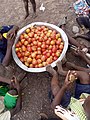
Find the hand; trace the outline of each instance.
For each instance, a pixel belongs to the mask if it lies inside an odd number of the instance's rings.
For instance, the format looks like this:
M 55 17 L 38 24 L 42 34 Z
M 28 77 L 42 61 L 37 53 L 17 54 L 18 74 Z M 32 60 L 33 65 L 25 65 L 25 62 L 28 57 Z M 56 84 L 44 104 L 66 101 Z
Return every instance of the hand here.
M 13 35 L 8 38 L 7 47 L 9 48 L 13 46 L 15 40 L 15 36 Z
M 20 27 L 15 26 L 10 30 L 9 31 L 7 34 L 7 39 L 9 39 L 13 36 L 16 36 L 17 32 L 19 28 Z
M 70 72 L 72 71 L 69 70 L 66 76 L 65 81 L 63 87 L 66 89 L 70 88 L 69 89 L 72 87 L 73 83 L 73 81 L 72 83 L 69 79 L 70 74 L 72 74 L 76 76 L 76 72 L 74 71 Z
M 11 80 L 11 84 L 10 85 L 11 87 L 16 89 L 19 90 L 20 90 L 20 85 L 18 81 L 14 75 L 13 78 Z
M 77 56 L 84 57 L 85 56 L 85 52 L 84 52 L 78 48 L 74 51 L 74 54 Z
M 88 48 L 87 47 L 84 43 L 80 43 L 80 46 L 77 48 L 81 50 L 84 48 Z

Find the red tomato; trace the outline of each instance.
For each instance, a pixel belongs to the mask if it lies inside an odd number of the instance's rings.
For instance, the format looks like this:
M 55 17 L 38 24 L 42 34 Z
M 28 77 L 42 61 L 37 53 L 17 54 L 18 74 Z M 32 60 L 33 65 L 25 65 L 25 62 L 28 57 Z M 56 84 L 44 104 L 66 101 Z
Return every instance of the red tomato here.
M 37 63 L 39 64 L 43 62 L 42 61 L 41 59 L 37 59 Z
M 28 43 L 31 43 L 33 41 L 31 40 L 33 39 L 29 38 L 27 39 Z
M 36 59 L 32 59 L 32 63 L 33 65 L 37 65 L 37 60 Z
M 29 67 L 32 68 L 35 66 L 32 64 L 30 64 Z
M 56 46 L 55 48 L 54 46 L 52 49 L 52 52 L 54 52 L 54 54 L 57 50 Z
M 17 49 L 19 46 L 19 44 L 17 42 L 15 46 Z
M 36 57 L 36 53 L 34 52 L 31 54 L 32 58 L 35 58 Z
M 37 41 L 33 41 L 33 44 L 36 45 L 38 44 Z
M 24 62 L 26 62 L 28 58 L 29 57 L 25 57 L 24 55 Z
M 61 49 L 61 51 L 64 47 L 61 43 L 59 47 Z
M 24 62 L 24 58 L 22 56 L 20 59 L 21 62 Z
M 20 36 L 20 40 L 22 40 L 24 37 L 22 33 Z
M 28 61 L 27 63 L 26 61 L 25 64 L 28 68 L 29 64 Z
M 27 46 L 27 51 L 32 52 L 32 48 L 29 46 Z
M 41 44 L 43 43 L 39 42 L 38 43 L 38 47 L 41 47 Z
M 25 41 L 24 44 L 26 47 L 28 45 L 28 41 Z
M 20 52 L 17 52 L 17 55 L 20 59 L 22 56 Z
M 41 58 L 42 61 L 45 61 L 46 59 L 47 58 L 43 55 Z
M 42 49 L 45 49 L 46 47 L 45 43 L 44 45 L 43 43 L 41 46 Z
M 26 39 L 21 39 L 21 43 L 24 44 L 25 40 Z
M 26 49 L 26 48 L 23 44 L 22 47 L 22 51 L 24 51 L 25 53 Z
M 25 51 L 25 55 L 27 58 L 30 54 L 30 52 L 29 51 Z

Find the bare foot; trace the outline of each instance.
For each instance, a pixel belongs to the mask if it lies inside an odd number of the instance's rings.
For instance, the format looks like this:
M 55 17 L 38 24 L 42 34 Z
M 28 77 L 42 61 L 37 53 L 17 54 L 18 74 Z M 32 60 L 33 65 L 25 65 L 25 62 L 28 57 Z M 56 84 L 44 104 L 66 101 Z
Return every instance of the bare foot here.
M 65 55 L 61 61 L 63 65 L 64 64 L 67 62 L 66 55 Z
M 37 17 L 36 13 L 33 13 L 32 18 L 36 18 Z
M 29 16 L 29 12 L 28 15 L 27 13 L 24 19 L 25 19 Z
M 57 74 L 57 72 L 53 69 L 51 65 L 47 65 L 46 70 L 48 72 L 53 76 Z
M 40 120 L 48 120 L 48 116 L 44 113 L 40 113 L 39 117 L 40 115 Z
M 62 66 L 62 62 L 60 61 L 59 60 L 56 64 L 58 69 L 58 73 L 61 75 L 66 75 L 66 73 L 63 69 Z

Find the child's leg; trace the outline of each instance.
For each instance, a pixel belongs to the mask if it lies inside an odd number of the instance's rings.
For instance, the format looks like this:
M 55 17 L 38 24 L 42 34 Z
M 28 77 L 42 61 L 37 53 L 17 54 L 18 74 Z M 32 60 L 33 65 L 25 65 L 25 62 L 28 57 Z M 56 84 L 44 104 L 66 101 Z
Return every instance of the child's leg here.
M 9 90 L 8 93 L 14 96 L 14 95 L 18 95 L 18 92 L 15 90 Z
M 70 62 L 66 62 L 66 66 L 69 67 L 67 66 L 72 67 L 77 70 L 87 72 L 87 73 L 90 72 L 90 68 L 86 68 L 79 66 L 76 65 Z
M 76 71 L 78 78 L 79 79 L 81 84 L 90 84 L 90 78 L 88 77 L 90 77 L 89 73 L 82 71 Z
M 61 75 L 66 76 L 67 75 L 67 71 L 65 71 L 63 70 L 61 61 L 58 61 L 56 64 L 58 69 L 58 73 Z
M 74 37 L 74 38 L 78 38 L 79 37 L 87 40 L 90 41 L 90 30 L 88 33 L 84 34 L 78 34 L 75 36 Z
M 30 0 L 31 4 L 32 2 L 33 12 L 36 13 L 36 4 L 35 0 Z
M 65 31 L 68 37 L 69 43 L 77 47 L 80 47 L 81 46 L 79 42 L 77 41 L 72 37 L 71 36 L 70 31 L 65 28 L 65 26 L 64 24 L 61 28 Z
M 28 0 L 23 0 L 26 13 L 25 19 L 26 18 L 27 18 L 29 14 L 28 4 Z
M 50 73 L 52 76 L 51 85 L 51 89 L 54 96 L 54 98 L 60 89 L 58 78 L 58 75 L 56 71 L 49 65 L 46 67 L 46 71 Z
M 89 73 L 82 71 L 76 71 L 78 79 L 80 80 L 80 83 L 85 84 L 90 84 L 89 75 Z M 67 75 L 67 71 L 64 71 L 63 69 L 60 61 L 58 61 L 57 64 L 58 69 L 58 73 L 62 75 L 62 74 L 66 76 Z M 74 71 L 76 70 L 71 70 Z

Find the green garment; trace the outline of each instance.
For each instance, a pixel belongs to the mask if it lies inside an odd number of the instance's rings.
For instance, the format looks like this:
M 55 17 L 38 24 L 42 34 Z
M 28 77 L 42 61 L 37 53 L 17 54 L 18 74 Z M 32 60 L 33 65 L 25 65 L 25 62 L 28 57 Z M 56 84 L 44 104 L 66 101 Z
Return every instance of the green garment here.
M 0 96 L 6 96 L 4 95 L 8 92 L 9 88 L 6 86 L 0 86 Z
M 16 105 L 17 100 L 18 96 L 19 95 L 12 95 L 7 92 L 4 98 L 4 104 L 7 109 L 11 109 L 15 107 Z

